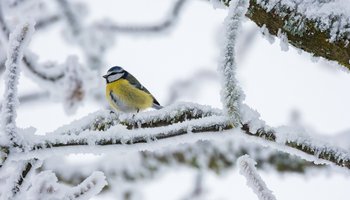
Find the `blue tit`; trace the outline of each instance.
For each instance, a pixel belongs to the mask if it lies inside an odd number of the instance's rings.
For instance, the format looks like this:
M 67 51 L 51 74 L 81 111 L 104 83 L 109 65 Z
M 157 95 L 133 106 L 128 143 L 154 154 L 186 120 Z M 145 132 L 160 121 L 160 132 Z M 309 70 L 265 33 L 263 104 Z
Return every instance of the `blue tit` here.
M 122 68 L 123 67 L 115 66 L 108 70 L 107 74 L 102 77 L 106 79 L 106 97 L 108 101 L 112 108 L 119 111 L 126 112 L 138 112 L 145 109 L 150 108 L 161 109 L 162 107 L 159 103 L 147 89 L 143 86 L 140 83 L 136 78 Z

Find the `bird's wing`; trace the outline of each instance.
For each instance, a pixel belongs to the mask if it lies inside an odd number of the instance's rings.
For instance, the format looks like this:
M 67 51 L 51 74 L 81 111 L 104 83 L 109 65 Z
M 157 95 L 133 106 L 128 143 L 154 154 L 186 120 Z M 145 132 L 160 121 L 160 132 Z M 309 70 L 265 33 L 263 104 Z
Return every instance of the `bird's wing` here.
M 126 78 L 130 83 L 130 84 L 139 89 L 151 95 L 153 99 L 153 103 L 160 106 L 159 102 L 155 99 L 153 95 L 142 85 L 140 83 L 136 78 L 129 73 L 128 73 Z

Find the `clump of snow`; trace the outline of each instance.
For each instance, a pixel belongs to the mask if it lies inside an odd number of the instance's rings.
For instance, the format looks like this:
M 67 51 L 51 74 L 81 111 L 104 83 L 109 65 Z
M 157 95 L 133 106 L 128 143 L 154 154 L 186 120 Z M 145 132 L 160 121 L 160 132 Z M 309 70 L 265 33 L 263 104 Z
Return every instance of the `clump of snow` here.
M 260 29 L 260 31 L 265 39 L 267 39 L 270 44 L 273 44 L 275 40 L 275 37 L 269 33 L 268 28 L 267 30 L 265 23 Z
M 288 51 L 289 49 L 289 45 L 287 35 L 284 33 L 282 33 L 281 29 L 279 29 L 277 35 L 280 40 L 280 46 L 282 51 Z
M 273 195 L 271 190 L 268 189 L 265 183 L 259 175 L 255 166 L 256 162 L 247 155 L 243 155 L 245 156 L 242 156 L 237 160 L 239 168 L 240 174 L 242 174 L 246 178 L 248 187 L 251 187 L 255 194 L 258 196 L 259 200 L 276 200 L 275 196 Z
M 247 124 L 249 125 L 249 129 L 251 133 L 255 133 L 259 130 L 257 129 L 265 128 L 266 126 L 265 121 L 261 120 L 260 118 L 260 114 L 255 110 L 254 110 L 245 104 L 242 104 L 240 111 L 241 113 L 241 120 L 243 124 Z
M 213 108 L 209 106 L 201 105 L 195 103 L 185 102 L 179 102 L 166 107 L 160 110 L 149 111 L 138 113 L 137 115 L 129 114 L 120 114 L 119 118 L 121 122 L 132 124 L 144 124 L 146 123 L 151 125 L 158 122 L 166 122 L 170 123 L 179 122 L 178 120 L 184 115 L 184 120 L 188 120 L 194 118 L 198 118 L 212 116 L 219 116 L 223 114 L 221 110 Z

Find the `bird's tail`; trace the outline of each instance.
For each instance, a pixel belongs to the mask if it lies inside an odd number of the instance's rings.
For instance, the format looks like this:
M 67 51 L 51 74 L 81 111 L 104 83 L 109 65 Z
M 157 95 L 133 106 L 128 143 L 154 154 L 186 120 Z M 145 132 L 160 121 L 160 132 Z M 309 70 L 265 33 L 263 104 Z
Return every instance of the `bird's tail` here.
M 158 110 L 163 108 L 163 106 L 153 103 L 152 109 L 153 108 Z

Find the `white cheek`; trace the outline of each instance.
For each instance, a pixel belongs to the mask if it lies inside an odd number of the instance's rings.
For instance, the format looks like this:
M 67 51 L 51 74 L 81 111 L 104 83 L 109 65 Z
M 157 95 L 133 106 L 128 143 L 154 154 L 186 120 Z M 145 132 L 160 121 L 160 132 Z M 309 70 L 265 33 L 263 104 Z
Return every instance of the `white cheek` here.
M 117 73 L 119 74 L 116 74 L 108 76 L 108 81 L 111 82 L 115 81 L 121 78 L 123 75 L 122 73 Z

